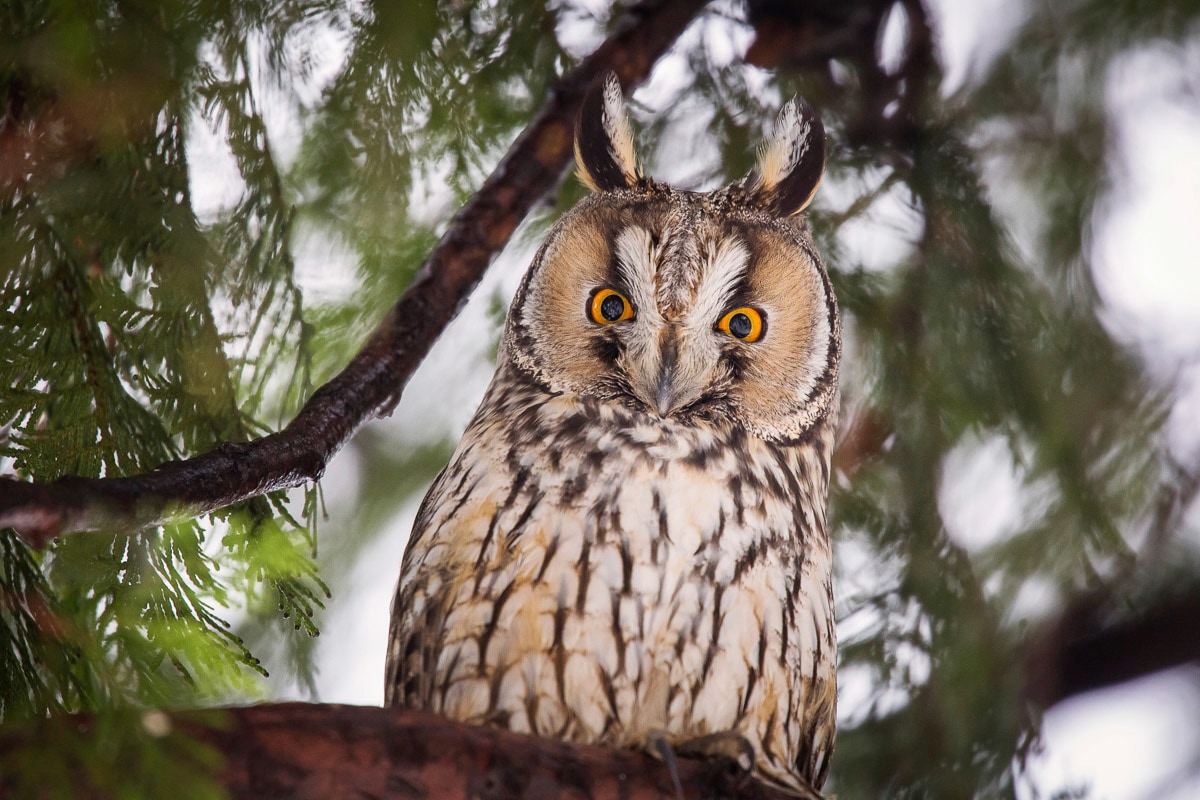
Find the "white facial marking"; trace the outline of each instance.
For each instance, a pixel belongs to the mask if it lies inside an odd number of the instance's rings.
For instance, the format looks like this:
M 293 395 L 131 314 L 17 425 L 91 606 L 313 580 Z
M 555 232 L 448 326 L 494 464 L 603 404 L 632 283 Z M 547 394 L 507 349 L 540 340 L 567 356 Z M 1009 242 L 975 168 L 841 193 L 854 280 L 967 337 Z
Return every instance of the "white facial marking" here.
M 621 231 L 617 236 L 614 250 L 617 258 L 617 269 L 629 290 L 630 298 L 638 312 L 657 315 L 657 307 L 655 295 L 657 264 L 661 246 L 656 247 L 649 231 L 639 226 L 631 226 Z
M 749 251 L 738 239 L 730 237 L 716 243 L 709 243 L 705 255 L 701 278 L 691 316 L 697 326 L 706 325 L 710 327 L 716 323 L 728 304 L 729 300 L 738 284 L 745 274 L 749 263 Z
M 831 335 L 830 321 L 828 315 L 823 313 L 815 313 L 809 325 L 808 338 L 809 344 L 802 367 L 799 383 L 801 389 L 800 398 L 808 398 L 824 373 L 827 365 L 829 344 Z M 824 302 L 823 290 L 819 295 Z

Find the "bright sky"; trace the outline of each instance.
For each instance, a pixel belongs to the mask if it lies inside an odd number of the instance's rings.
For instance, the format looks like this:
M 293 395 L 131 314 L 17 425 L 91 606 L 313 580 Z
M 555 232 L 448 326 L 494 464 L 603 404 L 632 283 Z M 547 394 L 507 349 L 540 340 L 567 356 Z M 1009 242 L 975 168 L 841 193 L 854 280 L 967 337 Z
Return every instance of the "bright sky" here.
M 1197 64 L 1200 40 L 1187 53 L 1147 52 L 1132 56 L 1109 76 L 1110 102 L 1121 135 L 1116 155 L 1124 168 L 1096 225 L 1097 280 L 1108 309 L 1107 321 L 1118 336 L 1142 354 L 1157 376 L 1177 382 L 1180 394 L 1168 431 L 1179 454 L 1200 455 L 1200 139 L 1194 86 L 1190 110 L 1182 110 L 1178 97 L 1187 95 L 1187 63 Z M 1090 797 L 1120 800 L 1161 797 L 1167 800 L 1200 797 L 1200 783 L 1169 786 L 1162 782 L 1200 751 L 1200 728 L 1195 722 L 1200 700 L 1198 683 L 1176 673 L 1066 702 L 1050 712 L 1045 721 L 1045 752 L 1035 760 L 1034 783 L 1044 797 L 1064 788 L 1091 785 Z M 488 309 L 496 298 L 510 297 L 538 242 L 520 233 L 412 380 L 395 415 L 379 425 L 389 441 L 399 447 L 457 435 L 467 423 L 490 378 Z M 391 596 L 418 497 L 344 576 L 332 576 L 334 595 L 317 647 L 320 700 L 378 705 L 382 699 L 382 674 Z M 984 509 L 971 502 L 985 486 L 987 497 L 1017 497 L 1006 449 L 986 440 L 956 452 L 939 500 L 952 535 L 971 550 L 1009 531 L 1017 513 L 1012 504 L 993 503 Z M 946 69 L 945 92 L 955 90 L 1002 52 L 1018 21 L 1009 0 L 934 0 Z M 237 200 L 240 190 L 233 164 L 220 139 L 197 130 L 189 143 L 193 163 L 207 165 L 194 176 L 193 194 L 199 211 L 206 215 Z M 353 273 L 350 256 L 335 244 L 302 235 L 297 259 L 310 301 L 349 290 L 344 276 Z M 332 462 L 322 485 L 333 517 L 324 529 L 337 530 L 339 501 L 351 503 L 360 466 L 349 449 Z M 294 152 L 299 122 L 286 103 L 267 99 L 264 111 L 284 137 L 277 143 L 284 161 Z M 862 252 L 888 253 L 896 239 L 862 226 L 844 232 Z M 332 38 L 324 60 L 315 65 L 313 84 L 317 87 L 335 73 L 345 43 Z M 560 34 L 581 52 L 592 49 L 596 35 L 585 20 Z M 660 71 L 648 91 L 672 95 L 669 70 Z M 747 43 L 741 36 L 731 43 L 730 58 L 739 57 Z M 901 30 L 890 30 L 884 49 L 899 41 Z

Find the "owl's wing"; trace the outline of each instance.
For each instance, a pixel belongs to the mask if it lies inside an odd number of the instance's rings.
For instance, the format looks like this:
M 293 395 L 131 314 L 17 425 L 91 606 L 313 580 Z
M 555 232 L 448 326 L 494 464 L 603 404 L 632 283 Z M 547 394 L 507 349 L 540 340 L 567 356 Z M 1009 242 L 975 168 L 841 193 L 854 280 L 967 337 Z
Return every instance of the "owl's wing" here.
M 406 546 L 398 583 L 394 594 L 385 669 L 385 705 L 407 705 L 406 698 L 411 692 L 419 691 L 418 685 L 408 686 L 416 664 L 428 659 L 428 646 L 422 643 L 421 630 L 413 625 L 414 610 L 413 606 L 414 594 L 410 578 L 415 571 L 413 562 L 422 558 L 425 551 L 425 535 L 431 526 L 432 517 L 444 490 L 448 466 L 438 474 L 419 507 L 411 534 Z

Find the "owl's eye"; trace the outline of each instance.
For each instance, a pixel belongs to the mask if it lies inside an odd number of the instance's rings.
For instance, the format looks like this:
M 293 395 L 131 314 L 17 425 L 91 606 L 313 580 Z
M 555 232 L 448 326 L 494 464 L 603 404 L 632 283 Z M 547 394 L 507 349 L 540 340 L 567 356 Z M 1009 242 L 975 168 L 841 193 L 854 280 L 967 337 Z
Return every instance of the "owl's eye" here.
M 594 293 L 589 304 L 589 314 L 592 321 L 602 325 L 606 325 L 627 320 L 633 317 L 634 313 L 632 305 L 624 295 L 612 289 L 604 288 Z
M 755 342 L 761 337 L 764 327 L 761 314 L 753 308 L 747 307 L 741 307 L 731 311 L 724 316 L 717 325 L 720 330 L 736 338 L 746 342 Z

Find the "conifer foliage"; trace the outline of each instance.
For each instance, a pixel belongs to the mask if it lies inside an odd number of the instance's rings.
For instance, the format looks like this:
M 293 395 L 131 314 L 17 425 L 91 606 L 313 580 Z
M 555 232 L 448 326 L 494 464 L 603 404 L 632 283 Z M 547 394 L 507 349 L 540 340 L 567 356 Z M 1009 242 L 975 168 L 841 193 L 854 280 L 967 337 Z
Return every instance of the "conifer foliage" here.
M 183 4 L 154 13 L 136 3 L 49 4 L 32 2 L 6 8 L 5 48 L 16 57 L 3 71 L 5 170 L 0 191 L 0 352 L 0 418 L 7 424 L 0 454 L 8 471 L 42 483 L 64 476 L 133 476 L 170 461 L 258 435 L 309 393 L 312 346 L 294 273 L 290 239 L 293 218 L 249 76 L 251 43 L 243 36 L 246 10 Z M 243 607 L 247 593 L 316 634 L 312 616 L 327 594 L 312 561 L 316 497 L 310 487 L 296 518 L 281 493 L 255 499 L 222 512 L 218 523 L 183 519 L 140 535 L 106 534 L 72 537 L 43 553 L 34 552 L 8 532 L 3 534 L 0 711 L 6 719 L 56 710 L 86 710 L 131 702 L 153 705 L 245 694 L 259 665 L 229 626 L 229 606 Z M 189 162 L 189 128 L 203 124 L 224 132 L 245 185 L 241 200 L 213 220 L 199 221 L 191 198 L 192 172 L 205 167 Z

